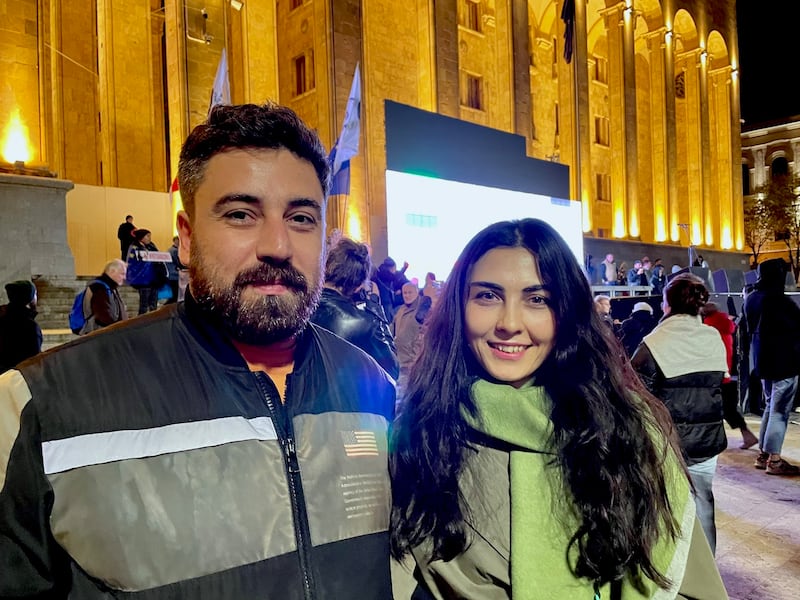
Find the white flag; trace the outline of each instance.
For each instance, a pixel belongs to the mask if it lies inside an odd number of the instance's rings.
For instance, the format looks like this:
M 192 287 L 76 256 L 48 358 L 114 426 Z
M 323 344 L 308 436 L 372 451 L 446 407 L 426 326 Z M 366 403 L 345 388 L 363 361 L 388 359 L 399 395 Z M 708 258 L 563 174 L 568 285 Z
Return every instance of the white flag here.
M 209 108 L 209 112 L 215 106 L 219 104 L 231 104 L 230 87 L 228 76 L 228 71 L 226 49 L 223 48 L 218 65 L 214 81 Z
M 357 63 L 355 70 L 347 105 L 341 133 L 335 145 L 335 153 L 333 158 L 332 171 L 334 177 L 339 171 L 343 164 L 358 153 L 360 128 L 361 89 L 359 64 Z

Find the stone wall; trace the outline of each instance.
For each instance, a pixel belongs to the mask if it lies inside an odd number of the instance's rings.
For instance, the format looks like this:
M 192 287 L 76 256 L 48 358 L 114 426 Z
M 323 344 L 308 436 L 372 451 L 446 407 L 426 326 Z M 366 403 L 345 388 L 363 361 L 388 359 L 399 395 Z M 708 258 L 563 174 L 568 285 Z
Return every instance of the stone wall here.
M 66 230 L 66 211 L 65 194 L 74 186 L 71 181 L 49 178 L 0 173 L 0 273 L 0 282 L 42 277 L 75 278 L 75 268 L 73 255 L 67 243 Z

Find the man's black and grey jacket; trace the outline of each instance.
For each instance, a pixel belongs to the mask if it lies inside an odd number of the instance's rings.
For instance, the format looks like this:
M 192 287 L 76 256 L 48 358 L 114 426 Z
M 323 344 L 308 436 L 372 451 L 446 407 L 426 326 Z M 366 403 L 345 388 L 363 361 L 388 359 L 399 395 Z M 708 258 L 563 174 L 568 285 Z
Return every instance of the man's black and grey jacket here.
M 664 402 L 674 421 L 687 464 L 692 465 L 709 459 L 721 453 L 728 445 L 723 423 L 723 407 L 720 384 L 727 373 L 727 363 L 725 347 L 717 330 L 701 322 L 700 317 L 682 314 L 676 314 L 663 319 L 650 334 L 645 336 L 630 361 L 652 394 Z
M 390 490 L 387 468 L 387 428 L 393 417 L 395 397 L 391 380 L 367 354 L 312 324 L 298 339 L 293 373 L 288 376 L 284 405 L 273 382 L 263 373 L 252 373 L 236 350 L 189 297 L 186 302 L 119 325 L 41 355 L 0 377 L 0 597 L 187 599 L 391 599 L 387 530 Z

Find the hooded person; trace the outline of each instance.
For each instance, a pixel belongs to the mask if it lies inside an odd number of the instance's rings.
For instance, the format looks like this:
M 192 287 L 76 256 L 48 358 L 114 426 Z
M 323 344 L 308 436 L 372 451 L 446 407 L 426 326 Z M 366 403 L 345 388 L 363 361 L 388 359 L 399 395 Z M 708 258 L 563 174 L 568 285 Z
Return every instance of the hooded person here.
M 800 308 L 784 292 L 787 264 L 782 258 L 767 260 L 759 265 L 755 290 L 746 296 L 743 308 L 744 318 L 742 322 L 744 334 L 750 336 L 750 348 L 753 368 L 761 379 L 767 406 L 763 413 L 759 436 L 759 454 L 753 466 L 772 475 L 800 475 L 800 468 L 787 462 L 780 457 L 800 373 Z
M 634 352 L 644 337 L 654 328 L 656 323 L 653 318 L 653 308 L 647 302 L 638 302 L 634 305 L 630 316 L 622 322 L 617 333 L 620 340 L 628 356 L 632 356 Z
M 42 345 L 42 332 L 40 326 L 35 322 L 36 314 L 37 291 L 34 284 L 29 280 L 20 280 L 6 284 L 5 289 L 10 303 L 0 307 L 0 372 L 4 372 L 12 368 L 22 361 L 39 353 Z

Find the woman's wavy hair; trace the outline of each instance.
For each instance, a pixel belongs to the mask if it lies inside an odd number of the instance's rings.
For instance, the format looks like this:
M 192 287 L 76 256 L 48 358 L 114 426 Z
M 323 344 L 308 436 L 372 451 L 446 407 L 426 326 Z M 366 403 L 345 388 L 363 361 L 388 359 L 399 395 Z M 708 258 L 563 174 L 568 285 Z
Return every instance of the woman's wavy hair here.
M 691 273 L 682 273 L 672 278 L 667 284 L 664 290 L 664 298 L 670 309 L 669 315 L 683 314 L 697 316 L 708 301 L 709 293 L 701 278 Z
M 466 343 L 464 315 L 471 273 L 478 260 L 495 247 L 524 248 L 535 257 L 554 312 L 557 329 L 555 347 L 534 375 L 536 383 L 544 387 L 552 399 L 553 446 L 578 525 L 571 538 L 570 549 L 578 550 L 572 572 L 603 584 L 630 574 L 634 583 L 641 573 L 665 588 L 670 583 L 654 566 L 651 553 L 660 535 L 676 536 L 677 525 L 671 511 L 663 467 L 667 444 L 680 456 L 666 409 L 643 388 L 609 329 L 595 312 L 589 283 L 572 251 L 553 228 L 537 218 L 495 223 L 478 233 L 461 253 L 426 326 L 422 351 L 410 374 L 406 399 L 396 422 L 392 442 L 391 469 L 393 480 L 392 553 L 399 558 L 424 541 L 432 542 L 434 557 L 448 560 L 468 547 L 464 516 L 469 511 L 459 490 L 459 479 L 474 438 L 461 410 L 475 415 L 477 409 L 470 393 L 471 384 L 484 374 Z M 664 437 L 646 434 L 663 431 Z

